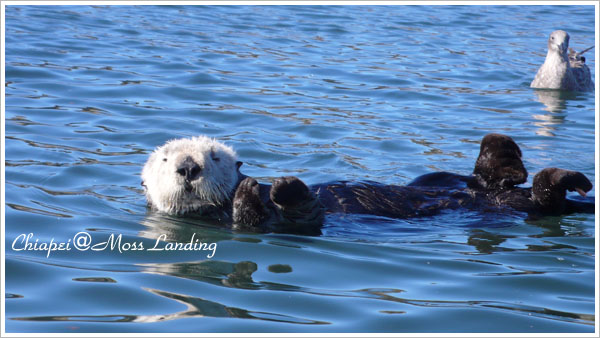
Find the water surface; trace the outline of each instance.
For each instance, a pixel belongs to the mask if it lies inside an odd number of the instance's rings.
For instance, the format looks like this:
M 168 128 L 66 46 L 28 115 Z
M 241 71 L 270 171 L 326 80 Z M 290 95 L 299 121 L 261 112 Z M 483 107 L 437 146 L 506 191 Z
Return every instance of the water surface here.
M 594 183 L 594 94 L 531 90 L 528 86 L 546 53 L 546 38 L 554 29 L 564 29 L 571 34 L 571 46 L 579 51 L 594 44 L 594 6 L 6 6 L 5 216 L 6 332 L 594 332 L 595 215 L 578 214 L 532 220 L 522 213 L 451 211 L 435 217 L 403 220 L 355 215 L 330 215 L 320 237 L 238 233 L 200 219 L 165 216 L 148 212 L 140 185 L 139 172 L 152 149 L 170 139 L 205 134 L 234 146 L 244 164 L 243 172 L 264 182 L 281 175 L 296 175 L 309 184 L 341 179 L 373 180 L 389 184 L 405 184 L 418 175 L 439 170 L 470 174 L 483 136 L 491 131 L 512 136 L 521 147 L 530 177 L 547 166 L 581 171 Z M 76 250 L 74 237 L 84 231 L 96 244 L 120 237 L 130 250 Z M 149 251 L 156 245 L 193 240 L 218 244 L 213 257 L 210 250 Z M 20 239 L 31 233 L 33 243 L 71 243 L 69 251 L 18 250 Z M 587 62 L 595 75 L 595 52 L 586 53 Z

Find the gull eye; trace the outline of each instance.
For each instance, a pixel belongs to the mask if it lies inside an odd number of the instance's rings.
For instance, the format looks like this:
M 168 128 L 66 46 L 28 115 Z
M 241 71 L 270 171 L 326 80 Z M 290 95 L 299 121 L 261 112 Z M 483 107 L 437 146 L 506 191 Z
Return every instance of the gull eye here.
M 163 162 L 167 162 L 167 158 L 166 157 L 162 159 Z

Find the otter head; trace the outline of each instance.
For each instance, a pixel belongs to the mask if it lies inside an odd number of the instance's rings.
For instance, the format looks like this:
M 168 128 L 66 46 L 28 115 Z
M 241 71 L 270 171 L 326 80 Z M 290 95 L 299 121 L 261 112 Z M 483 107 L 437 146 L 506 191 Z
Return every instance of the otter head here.
M 556 30 L 551 33 L 548 40 L 548 50 L 556 52 L 562 56 L 566 56 L 568 48 L 569 42 L 569 37 L 568 33 L 562 30 Z
M 494 189 L 511 188 L 514 186 L 525 182 L 527 178 L 527 172 L 522 162 L 521 158 L 522 154 L 520 149 L 513 139 L 508 136 L 500 134 L 487 134 L 482 140 L 479 155 L 477 159 L 473 173 L 476 180 L 476 187 L 488 189 Z
M 155 208 L 160 211 L 172 214 L 183 214 L 189 212 L 200 212 L 229 203 L 239 179 L 239 167 L 242 163 L 236 161 L 237 156 L 233 149 L 213 139 L 203 136 L 172 140 L 154 150 L 148 159 L 142 171 L 142 184 L 145 188 L 148 203 Z

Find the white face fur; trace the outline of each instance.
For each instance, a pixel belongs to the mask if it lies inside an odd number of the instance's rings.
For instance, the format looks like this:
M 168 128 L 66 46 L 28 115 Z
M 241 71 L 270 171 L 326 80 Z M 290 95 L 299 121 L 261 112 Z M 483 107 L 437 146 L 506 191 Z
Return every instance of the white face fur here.
M 148 203 L 158 210 L 171 214 L 181 214 L 189 212 L 200 212 L 204 209 L 222 205 L 230 200 L 238 180 L 238 173 L 237 156 L 233 149 L 213 139 L 203 136 L 172 140 L 154 150 L 148 159 L 142 171 L 142 183 L 145 187 Z M 188 164 L 191 159 L 199 168 L 196 175 L 193 179 L 187 178 L 178 171 L 187 158 Z

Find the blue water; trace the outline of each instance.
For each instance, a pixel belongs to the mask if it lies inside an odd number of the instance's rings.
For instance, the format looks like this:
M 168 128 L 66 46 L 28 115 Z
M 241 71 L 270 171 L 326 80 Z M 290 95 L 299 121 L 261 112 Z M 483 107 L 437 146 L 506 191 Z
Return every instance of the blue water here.
M 148 212 L 140 185 L 140 171 L 149 153 L 168 139 L 206 134 L 234 147 L 245 164 L 241 171 L 264 182 L 281 175 L 296 175 L 309 184 L 341 179 L 369 180 L 402 185 L 419 175 L 438 170 L 467 174 L 472 171 L 482 137 L 491 131 L 512 136 L 521 147 L 531 183 L 534 174 L 547 166 L 580 171 L 595 183 L 594 150 L 595 94 L 531 90 L 529 84 L 545 57 L 547 36 L 557 28 L 570 32 L 572 46 L 579 51 L 595 43 L 594 6 L 62 6 L 6 6 L 5 120 L 5 319 L 8 332 L 595 332 L 595 216 L 578 214 L 530 220 L 522 213 L 450 211 L 436 217 L 402 220 L 354 215 L 328 215 L 322 237 L 237 233 L 201 219 L 172 217 Z M 197 240 L 218 245 L 215 250 L 150 251 L 158 239 L 160 246 Z M 29 242 L 70 244 L 70 251 L 18 250 L 26 234 L 33 234 Z M 100 247 L 84 251 L 73 248 L 88 235 L 94 245 L 120 237 L 128 251 Z M 597 50 L 585 54 L 594 75 Z

